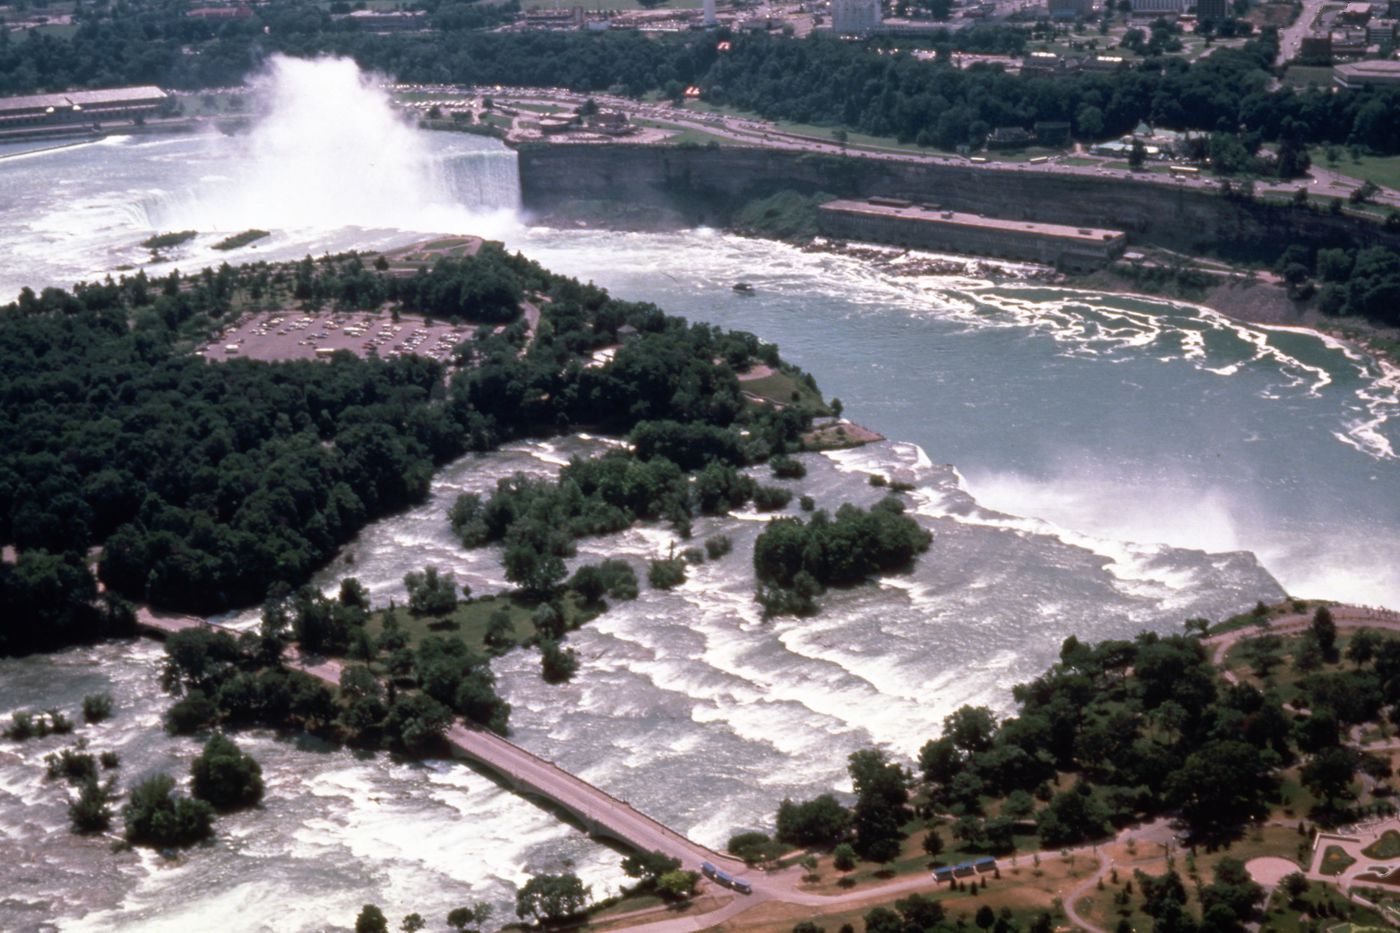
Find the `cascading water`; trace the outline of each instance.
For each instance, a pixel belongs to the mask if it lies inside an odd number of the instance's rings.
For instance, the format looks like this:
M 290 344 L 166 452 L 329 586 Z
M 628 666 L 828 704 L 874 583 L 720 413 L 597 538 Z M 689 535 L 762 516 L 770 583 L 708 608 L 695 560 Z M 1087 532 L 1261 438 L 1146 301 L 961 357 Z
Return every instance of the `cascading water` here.
M 515 153 L 495 140 L 472 135 L 417 130 L 396 111 L 384 90 L 347 59 L 298 60 L 277 56 L 253 83 L 249 96 L 250 128 L 240 135 L 110 137 L 100 142 L 4 160 L 2 166 L 9 233 L 0 242 L 0 300 L 7 300 L 22 287 L 67 286 L 78 280 L 141 267 L 153 274 L 252 259 L 279 260 L 329 252 L 386 248 L 438 235 L 476 234 L 499 240 L 518 235 L 520 195 Z M 139 243 L 156 232 L 196 230 L 194 240 L 156 259 Z M 223 252 L 211 248 L 226 236 L 256 227 L 273 235 L 239 251 Z
M 250 228 L 296 230 L 352 227 L 444 232 L 484 232 L 496 236 L 511 228 L 520 195 L 512 151 L 463 135 L 444 145 L 410 126 L 393 107 L 386 92 L 348 59 L 326 58 L 309 61 L 276 56 L 252 83 L 253 125 L 247 135 L 206 138 L 225 175 L 203 178 L 194 198 L 174 198 L 150 214 L 155 226 L 229 230 Z

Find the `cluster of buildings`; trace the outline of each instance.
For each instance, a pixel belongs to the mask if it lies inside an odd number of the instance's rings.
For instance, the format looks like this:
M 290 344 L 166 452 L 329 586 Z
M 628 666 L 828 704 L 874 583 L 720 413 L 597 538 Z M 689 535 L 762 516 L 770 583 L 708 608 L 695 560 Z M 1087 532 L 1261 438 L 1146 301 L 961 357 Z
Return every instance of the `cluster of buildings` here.
M 1297 58 L 1306 63 L 1337 63 L 1333 81 L 1339 87 L 1352 89 L 1370 86 L 1390 86 L 1400 83 L 1400 64 L 1388 59 L 1400 38 L 1400 0 L 1354 0 L 1338 8 L 1324 8 L 1314 25 L 1312 32 L 1301 39 Z

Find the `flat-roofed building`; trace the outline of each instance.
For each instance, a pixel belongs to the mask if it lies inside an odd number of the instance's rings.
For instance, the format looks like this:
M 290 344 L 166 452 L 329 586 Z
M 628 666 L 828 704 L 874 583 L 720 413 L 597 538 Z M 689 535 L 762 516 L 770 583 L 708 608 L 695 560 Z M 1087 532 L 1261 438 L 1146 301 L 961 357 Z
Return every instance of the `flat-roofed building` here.
M 1042 263 L 1073 270 L 1100 267 L 1121 255 L 1126 245 L 1126 235 L 1121 231 L 1012 220 L 946 210 L 893 198 L 872 198 L 866 201 L 836 200 L 820 206 L 819 225 L 824 235 L 939 250 Z
M 1366 27 L 1366 34 L 1368 43 L 1377 44 L 1389 44 L 1394 42 L 1397 31 L 1397 20 L 1388 18 L 1379 18 L 1370 20 Z
M 1392 60 L 1369 60 L 1336 65 L 1333 70 L 1334 83 L 1340 88 L 1355 89 L 1367 87 L 1391 87 L 1400 86 L 1400 61 Z
M 158 115 L 172 106 L 174 98 L 154 85 L 105 89 L 72 91 L 59 93 L 0 98 L 0 130 L 15 127 L 72 124 L 88 124 Z

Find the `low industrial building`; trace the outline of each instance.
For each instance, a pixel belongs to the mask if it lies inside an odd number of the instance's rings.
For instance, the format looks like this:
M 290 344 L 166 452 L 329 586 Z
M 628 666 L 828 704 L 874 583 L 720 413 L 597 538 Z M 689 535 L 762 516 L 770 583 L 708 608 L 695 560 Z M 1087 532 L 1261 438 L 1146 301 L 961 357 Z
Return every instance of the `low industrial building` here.
M 94 90 L 70 91 L 59 93 L 0 98 L 0 130 L 34 126 L 89 125 L 113 121 L 126 121 L 164 114 L 173 107 L 173 97 L 154 85 Z
M 1353 89 L 1368 87 L 1391 87 L 1400 86 L 1400 61 L 1392 60 L 1370 60 L 1336 65 L 1333 70 L 1334 83 L 1340 88 Z
M 865 201 L 837 200 L 821 205 L 818 224 L 824 235 L 932 250 L 966 253 L 1005 259 L 1037 262 L 1073 271 L 1097 268 L 1116 259 L 1126 248 L 1126 236 L 1122 231 L 1076 227 L 997 218 L 947 210 L 893 198 L 871 198 Z

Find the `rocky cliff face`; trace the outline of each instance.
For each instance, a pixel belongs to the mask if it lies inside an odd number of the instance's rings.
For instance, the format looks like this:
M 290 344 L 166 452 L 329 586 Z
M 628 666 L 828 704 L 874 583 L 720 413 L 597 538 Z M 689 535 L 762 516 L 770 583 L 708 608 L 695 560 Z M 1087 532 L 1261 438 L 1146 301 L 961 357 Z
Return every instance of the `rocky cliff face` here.
M 1400 249 L 1400 236 L 1383 232 L 1378 225 L 1343 216 L 1161 184 L 1136 183 L 1129 180 L 953 165 L 918 164 L 873 158 L 847 158 L 755 148 L 663 147 L 616 145 L 542 145 L 521 148 L 519 158 L 522 196 L 525 208 L 538 214 L 599 215 L 599 206 L 624 205 L 631 220 L 618 224 L 655 226 L 726 225 L 742 203 L 785 189 L 850 197 L 886 196 L 1001 217 L 1124 230 L 1130 241 L 1188 252 L 1271 260 L 1289 243 L 1325 246 L 1383 243 Z

